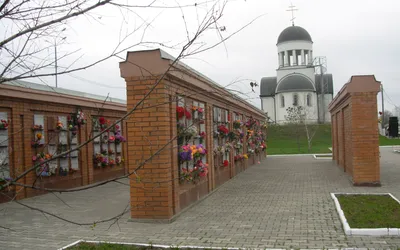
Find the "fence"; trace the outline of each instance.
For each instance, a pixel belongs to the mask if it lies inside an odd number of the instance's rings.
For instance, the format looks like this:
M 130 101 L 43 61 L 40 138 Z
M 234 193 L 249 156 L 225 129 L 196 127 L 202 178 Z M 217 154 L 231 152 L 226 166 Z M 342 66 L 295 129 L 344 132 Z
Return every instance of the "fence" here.
M 200 73 L 181 63 L 171 65 L 175 59 L 160 49 L 150 51 L 129 52 L 126 61 L 120 63 L 121 76 L 125 79 L 127 88 L 127 109 L 137 108 L 127 122 L 128 140 L 128 165 L 131 176 L 131 217 L 135 220 L 145 221 L 150 220 L 170 221 L 187 207 L 204 197 L 219 186 L 250 166 L 257 163 L 266 156 L 264 139 L 266 132 L 264 122 L 266 118 L 262 111 L 234 95 Z M 142 104 L 138 101 L 146 97 Z M 144 160 L 146 164 L 141 167 Z

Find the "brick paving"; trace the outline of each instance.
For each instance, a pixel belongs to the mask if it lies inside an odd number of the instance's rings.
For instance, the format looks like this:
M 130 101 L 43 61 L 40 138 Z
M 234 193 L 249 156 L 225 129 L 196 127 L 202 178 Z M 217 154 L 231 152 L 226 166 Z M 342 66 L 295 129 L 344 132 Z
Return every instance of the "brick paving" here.
M 308 156 L 269 157 L 260 164 L 254 166 L 222 186 L 214 193 L 184 213 L 172 224 L 156 224 L 129 222 L 126 214 L 118 223 L 109 228 L 109 224 L 101 224 L 94 227 L 86 226 L 76 226 L 25 208 L 15 203 L 0 204 L 0 226 L 11 228 L 13 231 L 0 228 L 0 249 L 56 249 L 79 239 L 160 244 L 167 245 L 185 245 L 211 247 L 220 247 L 300 249 L 304 248 L 321 249 L 359 248 L 396 249 L 400 246 L 400 237 L 379 237 L 347 236 L 343 234 L 342 226 L 330 196 L 330 192 L 389 192 L 400 198 L 400 154 L 393 153 L 391 148 L 381 148 L 381 161 L 382 187 L 378 188 L 352 187 L 348 176 L 329 160 L 317 160 Z M 58 195 L 68 206 L 53 194 L 22 200 L 26 204 L 42 208 L 69 219 L 82 222 L 90 222 L 97 219 L 110 217 L 124 210 L 129 201 L 129 187 L 114 182 L 101 187 L 76 193 Z

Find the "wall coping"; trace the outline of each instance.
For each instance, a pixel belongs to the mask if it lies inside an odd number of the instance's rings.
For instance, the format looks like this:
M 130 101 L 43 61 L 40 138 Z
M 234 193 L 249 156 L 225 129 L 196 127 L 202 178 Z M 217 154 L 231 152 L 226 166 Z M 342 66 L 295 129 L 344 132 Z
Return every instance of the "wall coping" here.
M 373 75 L 353 75 L 349 80 L 341 89 L 335 97 L 331 102 L 328 107 L 328 110 L 331 112 L 337 105 L 341 100 L 345 98 L 345 96 L 351 93 L 372 92 L 376 92 L 377 94 L 380 90 L 381 82 L 376 80 L 375 76 Z
M 127 80 L 139 77 L 143 78 L 156 77 L 164 74 L 176 58 L 175 58 L 159 48 L 154 50 L 131 51 L 127 53 L 126 61 L 120 62 L 120 68 L 121 76 Z M 225 89 L 219 84 L 187 65 L 181 62 L 178 62 L 174 65 L 172 65 L 170 72 L 167 73 L 167 76 L 181 80 L 193 87 L 209 90 L 211 89 L 216 92 L 209 94 L 218 100 L 222 99 L 232 104 L 237 105 L 266 119 L 266 116 L 261 109 L 259 109 L 242 98 L 232 93 Z
M 104 102 L 106 97 L 99 96 L 71 90 L 59 88 L 54 88 L 54 90 L 50 87 L 43 85 L 44 86 L 36 86 L 41 84 L 39 84 L 23 81 L 14 81 L 0 84 L 0 96 L 36 101 L 56 103 L 66 105 L 71 105 L 85 107 L 108 109 L 122 111 L 126 111 L 126 104 L 121 99 L 111 98 L 111 101 Z M 46 90 L 47 87 L 50 90 Z M 103 98 L 103 100 L 99 99 Z

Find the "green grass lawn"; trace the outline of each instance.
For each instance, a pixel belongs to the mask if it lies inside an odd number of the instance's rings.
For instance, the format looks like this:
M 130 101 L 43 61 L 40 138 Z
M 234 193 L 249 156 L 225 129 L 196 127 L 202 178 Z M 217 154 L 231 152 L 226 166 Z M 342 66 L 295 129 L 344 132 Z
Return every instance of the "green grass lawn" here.
M 300 150 L 298 147 L 297 142 L 292 129 L 290 127 L 282 125 L 281 126 L 273 125 L 268 128 L 268 132 L 267 145 L 268 145 L 267 152 L 269 155 L 284 154 L 292 154 L 321 153 L 332 153 L 329 149 L 332 145 L 331 136 L 331 124 L 325 124 L 323 125 L 319 125 L 316 133 L 312 141 L 312 147 L 309 153 L 308 148 L 306 133 L 303 126 L 301 127 L 299 140 Z M 400 139 L 390 139 L 383 136 L 379 136 L 379 142 L 380 146 L 400 145 Z
M 384 136 L 380 136 L 379 139 L 380 146 L 385 146 L 396 145 L 400 145 L 400 139 L 390 139 Z
M 400 228 L 400 204 L 388 195 L 337 195 L 338 200 L 349 224 L 351 228 Z
M 267 147 L 268 145 L 267 151 L 269 155 L 284 154 L 293 154 L 316 153 L 330 153 L 329 147 L 332 145 L 331 140 L 331 125 L 319 125 L 316 133 L 312 141 L 312 148 L 311 152 L 308 151 L 308 147 L 306 133 L 302 125 L 299 140 L 300 149 L 299 150 L 295 135 L 293 137 L 293 129 L 287 126 L 270 126 L 268 129 Z

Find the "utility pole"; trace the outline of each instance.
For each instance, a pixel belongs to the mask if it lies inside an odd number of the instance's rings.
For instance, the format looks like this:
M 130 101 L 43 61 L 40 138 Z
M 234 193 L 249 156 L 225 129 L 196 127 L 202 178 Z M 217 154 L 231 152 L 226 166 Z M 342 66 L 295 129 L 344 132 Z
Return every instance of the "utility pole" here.
M 55 85 L 57 89 L 58 86 L 58 78 L 57 74 L 58 76 L 57 71 L 57 43 L 56 38 L 54 43 L 55 45 L 54 49 L 55 47 Z
M 321 75 L 321 83 L 320 81 L 321 87 L 321 102 L 322 114 L 321 121 L 324 125 L 325 121 L 325 96 L 324 79 L 324 72 L 323 67 L 321 61 L 321 57 L 319 57 L 319 64 L 321 68 L 320 67 Z
M 317 114 L 318 112 L 318 122 L 321 123 L 325 123 L 326 119 L 326 114 L 325 99 L 326 99 L 325 95 L 328 91 L 329 90 L 328 81 L 325 81 L 324 74 L 324 73 L 327 68 L 327 64 L 326 57 L 324 56 L 318 56 L 320 57 L 315 57 L 313 60 L 313 65 L 309 67 L 313 67 L 317 70 L 315 71 L 317 75 L 320 74 L 321 79 L 319 85 L 320 83 L 320 88 L 321 90 L 319 96 L 318 100 L 317 98 L 318 109 Z
M 66 28 L 65 28 L 61 30 L 58 35 L 54 37 L 54 45 L 55 63 L 55 86 L 57 89 L 58 85 L 58 65 L 57 48 L 57 41 L 59 38 L 60 43 L 61 42 L 66 39 L 66 37 L 62 37 L 60 40 L 59 37 L 60 33 L 66 30 Z M 52 44 L 52 41 L 45 40 L 45 42 Z
M 385 116 L 384 109 L 384 100 L 383 85 L 381 82 L 381 91 L 382 107 L 382 116 L 381 127 L 383 131 L 384 129 L 384 120 Z M 385 132 L 384 130 L 383 132 Z

